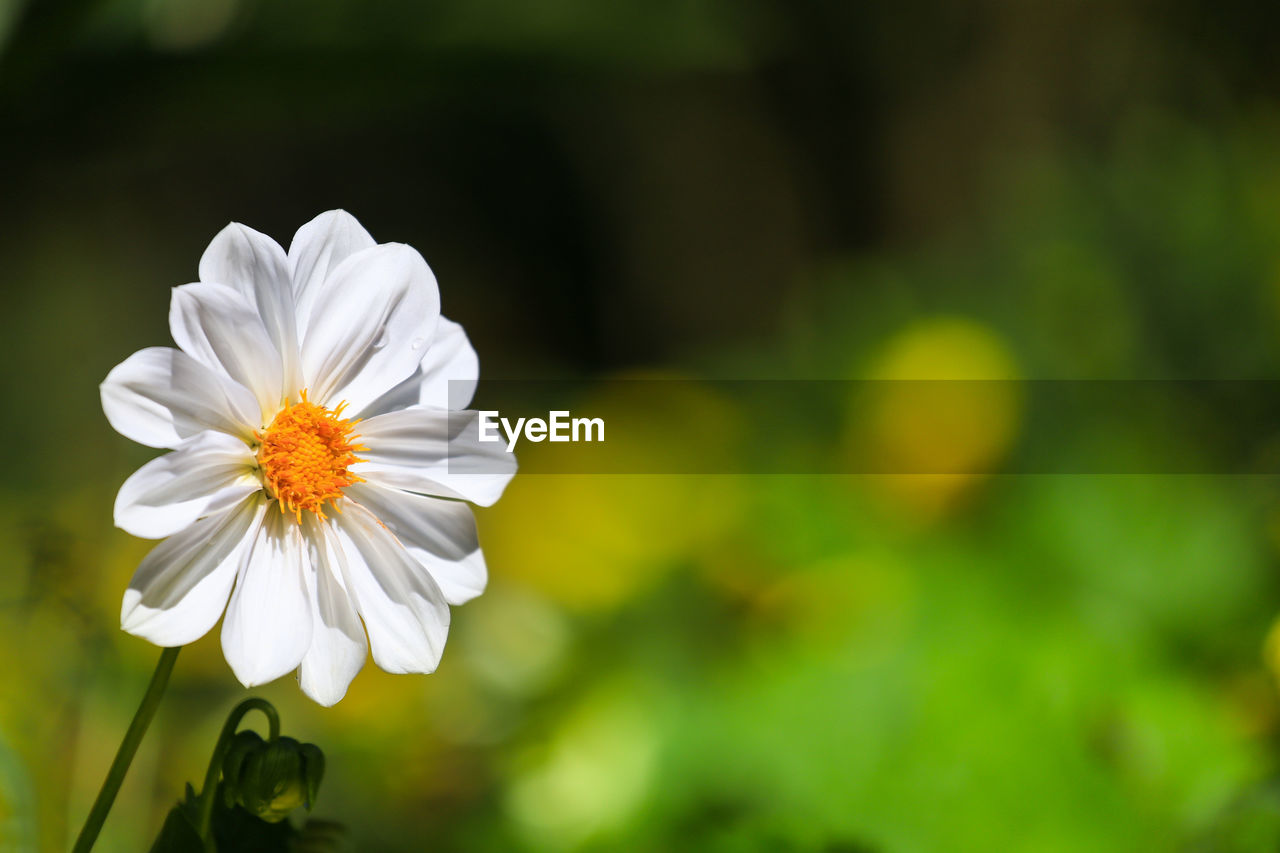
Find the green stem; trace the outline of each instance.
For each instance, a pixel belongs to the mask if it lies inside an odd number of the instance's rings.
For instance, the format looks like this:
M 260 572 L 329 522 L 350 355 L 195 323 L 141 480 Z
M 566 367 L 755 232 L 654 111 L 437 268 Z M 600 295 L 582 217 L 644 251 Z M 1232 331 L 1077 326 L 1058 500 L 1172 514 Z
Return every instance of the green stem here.
M 111 808 L 137 749 L 146 732 L 160 702 L 181 647 L 163 649 L 147 690 L 119 747 L 117 753 L 82 829 L 73 848 L 73 853 L 86 853 L 91 850 Z
M 279 737 L 280 727 L 279 715 L 272 703 L 257 697 L 252 697 L 243 701 L 233 709 L 225 722 L 213 752 L 199 797 L 200 809 L 198 832 L 207 852 L 215 850 L 211 830 L 212 816 L 218 778 L 225 753 L 241 720 L 251 710 L 260 710 L 268 717 L 269 740 L 273 741 Z

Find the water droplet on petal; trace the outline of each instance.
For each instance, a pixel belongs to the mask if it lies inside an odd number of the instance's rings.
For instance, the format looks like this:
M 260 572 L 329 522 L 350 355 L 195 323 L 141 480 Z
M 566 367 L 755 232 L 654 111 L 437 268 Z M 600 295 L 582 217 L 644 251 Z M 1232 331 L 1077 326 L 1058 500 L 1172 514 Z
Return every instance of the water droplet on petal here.
M 427 342 L 425 337 L 414 338 L 411 344 L 411 348 L 415 351 L 423 349 Z

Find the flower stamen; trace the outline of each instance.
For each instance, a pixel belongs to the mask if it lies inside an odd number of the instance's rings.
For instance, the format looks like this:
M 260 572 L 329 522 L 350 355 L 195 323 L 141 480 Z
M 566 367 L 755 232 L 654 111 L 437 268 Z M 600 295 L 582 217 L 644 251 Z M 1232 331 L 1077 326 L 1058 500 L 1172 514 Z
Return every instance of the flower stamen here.
M 260 444 L 257 457 L 267 491 L 279 501 L 281 512 L 292 512 L 300 525 L 303 509 L 312 512 L 322 519 L 326 518 L 323 505 L 329 501 L 334 510 L 341 511 L 337 502 L 346 487 L 365 480 L 348 470 L 350 466 L 364 460 L 354 454 L 367 448 L 354 442 L 359 436 L 351 431 L 360 420 L 342 419 L 341 414 L 347 403 L 341 403 L 333 410 L 311 403 L 307 398 L 307 390 L 300 391 L 301 401 L 283 408 L 264 431 L 254 433 Z

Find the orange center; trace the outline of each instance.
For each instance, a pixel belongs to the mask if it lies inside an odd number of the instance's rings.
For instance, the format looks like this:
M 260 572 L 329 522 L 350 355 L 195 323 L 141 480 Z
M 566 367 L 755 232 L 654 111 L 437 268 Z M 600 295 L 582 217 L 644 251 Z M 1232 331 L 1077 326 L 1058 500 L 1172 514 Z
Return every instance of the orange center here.
M 343 488 L 364 480 L 347 469 L 361 460 L 354 452 L 367 448 L 353 443 L 358 436 L 351 432 L 357 421 L 340 418 L 345 402 L 333 410 L 310 403 L 303 389 L 300 401 L 281 410 L 264 432 L 255 433 L 261 444 L 256 454 L 268 492 L 279 500 L 281 512 L 291 511 L 299 524 L 305 509 L 325 519 L 323 504 L 341 497 Z

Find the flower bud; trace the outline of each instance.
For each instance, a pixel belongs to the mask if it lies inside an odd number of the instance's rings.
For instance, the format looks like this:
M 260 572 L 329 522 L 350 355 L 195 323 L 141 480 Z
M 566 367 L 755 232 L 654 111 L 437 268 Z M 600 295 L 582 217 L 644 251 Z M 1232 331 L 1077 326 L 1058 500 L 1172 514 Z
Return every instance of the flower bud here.
M 250 813 L 267 822 L 280 822 L 297 806 L 312 807 L 323 775 L 324 759 L 321 750 L 313 744 L 303 744 L 290 737 L 280 737 L 268 743 L 253 731 L 242 731 L 236 734 L 224 757 L 223 766 L 224 796 L 228 805 L 239 805 Z

